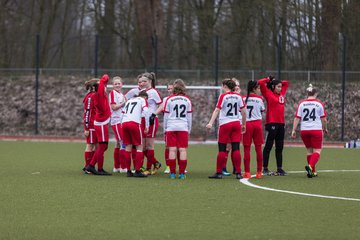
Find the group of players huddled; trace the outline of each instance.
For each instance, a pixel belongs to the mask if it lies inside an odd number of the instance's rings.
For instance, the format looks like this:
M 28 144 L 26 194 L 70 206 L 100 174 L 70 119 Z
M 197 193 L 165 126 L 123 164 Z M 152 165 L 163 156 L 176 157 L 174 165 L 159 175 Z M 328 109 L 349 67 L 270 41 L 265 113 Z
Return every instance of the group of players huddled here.
M 154 73 L 144 72 L 137 77 L 138 87 L 131 89 L 124 95 L 122 91 L 123 82 L 121 78 L 116 76 L 112 80 L 113 89 L 107 95 L 106 88 L 109 81 L 109 76 L 105 74 L 101 79 L 93 79 L 84 83 L 88 92 L 83 101 L 84 107 L 84 132 L 87 143 L 85 151 L 85 166 L 83 170 L 86 174 L 103 175 L 112 175 L 104 169 L 104 154 L 108 147 L 109 137 L 108 126 L 110 122 L 116 141 L 114 151 L 114 164 L 113 173 L 120 172 L 126 173 L 128 177 L 145 177 L 156 174 L 161 167 L 161 163 L 155 158 L 154 143 L 159 124 L 158 115 L 164 113 L 165 153 L 166 173 L 170 173 L 170 179 L 176 179 L 177 167 L 178 163 L 178 179 L 186 179 L 188 140 L 192 125 L 192 102 L 186 94 L 186 87 L 183 80 L 178 79 L 168 85 L 169 96 L 162 99 L 155 87 L 156 78 Z M 211 129 L 215 121 L 219 116 L 218 143 L 218 152 L 216 162 L 216 172 L 208 178 L 217 179 L 232 175 L 226 169 L 228 154 L 230 152 L 233 168 L 233 173 L 236 179 L 251 178 L 250 165 L 250 155 L 251 143 L 254 141 L 257 165 L 255 178 L 261 178 L 265 175 L 269 176 L 273 175 L 282 176 L 287 175 L 282 166 L 282 153 L 284 144 L 285 128 L 285 95 L 289 85 L 287 80 L 278 80 L 270 76 L 256 81 L 252 80 L 247 83 L 247 96 L 242 96 L 239 82 L 235 77 L 222 80 L 222 88 L 223 92 L 219 97 L 218 101 L 206 128 Z M 310 84 L 307 90 L 307 99 L 301 101 L 296 110 L 291 137 L 295 138 L 297 126 L 300 122 L 301 137 L 307 150 L 307 163 L 305 169 L 309 178 L 317 176 L 316 167 L 322 148 L 323 132 L 327 133 L 326 111 L 322 102 L 316 99 L 318 94 L 317 89 Z M 274 141 L 277 170 L 273 172 L 268 169 L 269 157 Z M 261 149 L 264 143 L 262 113 L 266 112 L 265 124 L 266 136 L 265 147 Z M 244 149 L 244 172 L 242 172 L 240 146 L 242 141 Z M 144 162 L 145 156 L 147 160 L 145 167 Z

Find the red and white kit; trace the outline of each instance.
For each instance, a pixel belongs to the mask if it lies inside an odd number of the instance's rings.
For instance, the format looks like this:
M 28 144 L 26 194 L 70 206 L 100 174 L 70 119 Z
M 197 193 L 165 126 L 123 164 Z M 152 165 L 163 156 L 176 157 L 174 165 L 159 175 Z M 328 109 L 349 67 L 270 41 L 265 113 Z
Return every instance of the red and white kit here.
M 241 109 L 245 107 L 245 104 L 240 94 L 233 92 L 228 92 L 220 95 L 216 107 L 220 109 L 219 120 L 219 127 L 218 142 L 225 144 L 229 142 L 241 142 L 241 125 L 239 116 Z
M 140 124 L 141 124 L 142 114 L 144 113 L 146 121 L 145 122 L 146 127 L 149 127 L 148 114 L 148 103 L 144 98 L 140 97 L 136 97 L 127 101 L 124 108 L 124 113 L 122 121 L 123 140 L 124 144 L 129 145 L 142 145 L 142 132 Z
M 150 115 L 156 111 L 158 107 L 162 102 L 162 99 L 159 93 L 156 89 L 152 88 L 148 89 L 146 91 L 148 95 L 148 100 L 147 98 L 149 108 L 148 113 Z M 150 125 L 148 132 L 145 136 L 147 138 L 155 138 L 158 128 L 159 124 L 157 116 L 153 125 Z M 145 120 L 144 118 L 142 121 L 142 126 L 144 129 L 144 124 Z
M 95 114 L 96 110 L 94 104 L 94 92 L 89 92 L 85 97 L 83 100 L 84 110 L 83 118 L 84 128 L 85 131 L 89 131 L 89 135 L 86 138 L 87 145 L 88 144 L 93 144 L 97 143 L 97 139 L 94 126 Z
M 264 102 L 262 97 L 258 95 L 254 94 L 250 94 L 247 101 L 246 106 L 246 131 L 244 135 L 243 136 L 243 145 L 251 145 L 253 139 L 255 145 L 260 145 L 264 143 L 263 137 L 262 126 L 262 114 L 265 110 Z M 247 97 L 242 98 L 245 100 L 246 98 Z
M 167 147 L 188 148 L 188 135 L 191 130 L 192 124 L 192 105 L 191 101 L 187 96 L 179 95 L 172 95 L 167 98 L 165 102 L 163 112 L 167 115 L 164 118 L 164 126 L 166 134 L 166 141 Z
M 307 148 L 311 148 L 320 149 L 322 148 L 322 141 L 323 137 L 322 126 L 321 118 L 323 118 L 327 116 L 323 103 L 319 100 L 315 99 L 308 99 L 300 102 L 297 109 L 295 117 L 301 119 L 301 125 L 300 127 L 302 140 Z
M 115 137 L 117 141 L 121 141 L 122 137 L 120 136 L 122 135 L 121 128 L 121 123 L 123 115 L 123 108 L 120 108 L 116 110 L 112 110 L 110 107 L 111 111 L 111 118 L 110 123 L 114 133 Z M 119 104 L 125 102 L 126 100 L 125 96 L 122 93 L 115 90 L 112 90 L 109 95 L 110 101 L 110 105 L 113 104 Z

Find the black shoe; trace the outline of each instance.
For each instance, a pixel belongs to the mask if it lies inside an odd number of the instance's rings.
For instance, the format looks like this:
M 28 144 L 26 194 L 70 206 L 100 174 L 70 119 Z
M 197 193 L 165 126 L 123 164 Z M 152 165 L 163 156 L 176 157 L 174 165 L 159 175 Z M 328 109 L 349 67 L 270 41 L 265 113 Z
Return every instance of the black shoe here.
M 275 174 L 267 168 L 263 168 L 262 175 L 265 176 L 272 176 Z
M 210 179 L 222 179 L 223 177 L 224 176 L 220 173 L 216 173 L 213 175 L 207 177 Z
M 136 171 L 133 175 L 133 177 L 144 178 L 142 177 L 146 177 L 149 176 L 144 174 L 140 171 Z
M 313 172 L 311 167 L 309 166 L 305 166 L 305 169 L 307 173 L 307 177 L 310 178 L 314 177 L 313 176 Z
M 127 173 L 127 177 L 133 177 L 134 175 L 131 170 L 128 170 Z
M 241 173 L 236 173 L 235 175 L 236 179 L 242 179 L 243 177 Z
M 287 176 L 288 174 L 288 173 L 284 171 L 284 170 L 280 168 L 281 169 L 279 169 L 273 174 L 276 176 Z
M 98 175 L 107 176 L 111 176 L 112 174 L 108 172 L 103 169 L 99 171 L 98 170 Z
M 85 172 L 88 174 L 91 173 L 95 175 L 99 175 L 99 173 L 95 168 L 94 166 L 90 165 L 89 165 L 85 168 Z
M 236 171 L 234 167 L 233 170 L 232 174 L 236 174 Z

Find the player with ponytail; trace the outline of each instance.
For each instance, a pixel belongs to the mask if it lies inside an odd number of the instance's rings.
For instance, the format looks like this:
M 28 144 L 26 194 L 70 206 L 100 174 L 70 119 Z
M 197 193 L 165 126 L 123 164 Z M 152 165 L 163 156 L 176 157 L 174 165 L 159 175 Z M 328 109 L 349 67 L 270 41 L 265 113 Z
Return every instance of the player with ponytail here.
M 306 90 L 307 94 L 307 99 L 300 102 L 297 108 L 293 124 L 292 132 L 291 134 L 292 138 L 296 138 L 296 130 L 299 123 L 301 123 L 300 130 L 301 137 L 307 150 L 307 163 L 308 163 L 305 167 L 307 174 L 308 178 L 317 177 L 316 166 L 317 163 L 320 158 L 321 150 L 322 150 L 323 134 L 328 132 L 327 126 L 327 122 L 326 118 L 327 114 L 325 110 L 324 105 L 321 101 L 317 99 L 318 93 L 317 89 L 312 86 L 310 83 L 309 86 Z

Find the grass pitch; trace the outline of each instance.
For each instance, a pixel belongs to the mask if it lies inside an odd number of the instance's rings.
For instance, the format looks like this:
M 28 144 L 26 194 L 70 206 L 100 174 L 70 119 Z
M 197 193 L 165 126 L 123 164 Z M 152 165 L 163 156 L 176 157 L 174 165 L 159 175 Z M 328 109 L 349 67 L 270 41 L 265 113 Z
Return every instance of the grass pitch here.
M 128 178 L 123 174 L 118 174 L 108 177 L 82 175 L 84 144 L 75 143 L 13 142 L 2 141 L 0 145 L 0 239 L 183 239 L 358 239 L 360 234 L 360 202 L 301 196 L 256 189 L 242 184 L 231 176 L 221 180 L 213 180 L 206 177 L 215 172 L 216 145 L 192 145 L 189 149 L 188 175 L 186 180 L 170 180 L 167 175 L 162 173 L 144 179 Z M 305 173 L 295 173 L 285 177 L 267 177 L 249 180 L 254 184 L 277 189 L 360 199 L 359 172 L 348 172 L 320 173 L 318 178 L 308 179 Z M 360 170 L 359 150 L 349 149 L 324 149 L 317 170 Z M 288 171 L 303 171 L 306 160 L 304 148 L 286 148 L 284 150 L 284 169 Z M 110 171 L 112 167 L 113 144 L 110 144 L 105 159 L 105 169 Z M 163 163 L 163 145 L 158 145 L 156 151 L 156 156 Z M 270 168 L 275 166 L 275 159 L 271 153 Z M 252 174 L 256 166 L 252 160 Z

